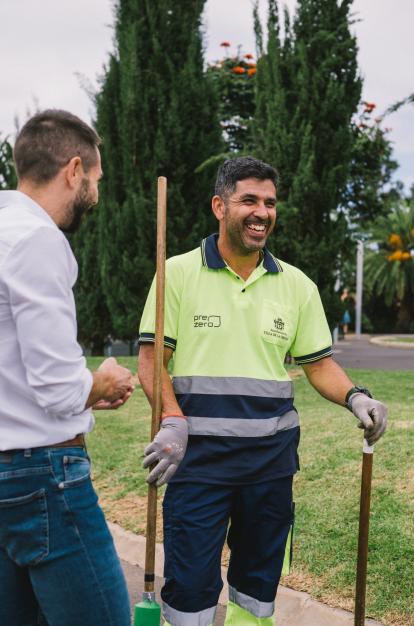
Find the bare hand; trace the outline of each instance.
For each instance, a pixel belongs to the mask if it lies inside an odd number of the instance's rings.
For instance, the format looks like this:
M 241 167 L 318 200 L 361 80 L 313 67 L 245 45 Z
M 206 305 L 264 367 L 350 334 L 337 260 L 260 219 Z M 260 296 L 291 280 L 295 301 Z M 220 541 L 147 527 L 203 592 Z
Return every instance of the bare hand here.
M 124 397 L 117 400 L 113 402 L 106 400 L 100 400 L 94 404 L 91 408 L 94 410 L 113 410 L 117 409 L 124 404 L 125 404 L 132 394 L 132 392 L 128 392 Z
M 98 408 L 102 408 L 102 401 L 106 401 L 110 404 L 104 406 L 108 408 L 117 408 L 126 402 L 131 395 L 134 389 L 131 372 L 126 368 L 118 364 L 114 356 L 104 360 L 98 369 L 99 372 L 105 375 L 106 383 L 106 390 L 104 396 L 94 406 Z

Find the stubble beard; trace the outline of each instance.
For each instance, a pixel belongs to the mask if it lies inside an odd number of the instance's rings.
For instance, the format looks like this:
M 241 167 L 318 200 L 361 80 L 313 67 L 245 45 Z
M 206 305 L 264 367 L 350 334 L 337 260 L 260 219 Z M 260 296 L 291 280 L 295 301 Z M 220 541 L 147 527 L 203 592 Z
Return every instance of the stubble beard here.
M 244 222 L 235 222 L 229 218 L 227 213 L 226 226 L 228 239 L 234 251 L 243 256 L 247 256 L 260 251 L 265 247 L 267 239 L 273 229 L 271 229 L 266 233 L 266 237 L 260 242 L 250 241 L 246 241 L 244 233 Z M 267 229 L 270 225 L 266 225 Z
M 89 179 L 83 178 L 80 188 L 68 211 L 70 217 L 67 223 L 61 227 L 61 230 L 66 233 L 73 233 L 78 230 L 85 215 L 90 208 L 94 203 L 91 197 Z

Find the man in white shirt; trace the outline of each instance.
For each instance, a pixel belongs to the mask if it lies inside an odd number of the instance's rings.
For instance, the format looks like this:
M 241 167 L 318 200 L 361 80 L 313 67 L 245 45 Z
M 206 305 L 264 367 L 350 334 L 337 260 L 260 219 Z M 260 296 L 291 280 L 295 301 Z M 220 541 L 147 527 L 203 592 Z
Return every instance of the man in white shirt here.
M 97 133 L 78 118 L 64 111 L 50 110 L 38 114 L 27 122 L 16 139 L 14 156 L 18 178 L 18 191 L 0 191 L 0 591 L 0 625 L 8 626 L 130 626 L 130 610 L 126 585 L 107 525 L 91 483 L 89 461 L 83 436 L 93 428 L 92 408 L 116 409 L 126 402 L 133 390 L 131 373 L 112 358 L 106 359 L 96 372 L 89 371 L 77 340 L 76 314 L 72 289 L 77 277 L 77 263 L 62 231 L 74 232 L 83 215 L 98 199 L 98 182 L 102 174 Z

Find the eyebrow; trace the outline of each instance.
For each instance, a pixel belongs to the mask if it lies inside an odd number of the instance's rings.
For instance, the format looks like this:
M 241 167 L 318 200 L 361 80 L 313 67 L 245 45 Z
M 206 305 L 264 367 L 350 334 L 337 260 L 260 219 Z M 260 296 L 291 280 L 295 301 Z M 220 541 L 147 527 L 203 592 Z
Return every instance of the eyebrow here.
M 258 200 L 258 196 L 254 194 L 248 193 L 244 193 L 246 194 L 241 195 L 239 199 L 239 201 L 250 200 L 254 200 L 254 201 Z M 272 201 L 270 202 L 276 203 L 276 197 L 274 196 L 269 196 L 271 197 L 266 197 L 264 201 L 267 202 Z

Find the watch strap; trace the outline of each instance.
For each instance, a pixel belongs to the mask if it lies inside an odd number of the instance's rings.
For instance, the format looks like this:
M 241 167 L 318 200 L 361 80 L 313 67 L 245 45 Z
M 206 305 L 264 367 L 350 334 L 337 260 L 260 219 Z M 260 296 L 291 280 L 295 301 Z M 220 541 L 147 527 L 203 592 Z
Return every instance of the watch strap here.
M 349 402 L 352 396 L 357 393 L 362 393 L 369 397 L 370 398 L 372 398 L 372 394 L 370 392 L 367 388 L 358 386 L 353 386 L 347 393 L 345 399 L 345 404 L 347 408 L 351 411 L 353 411 Z

